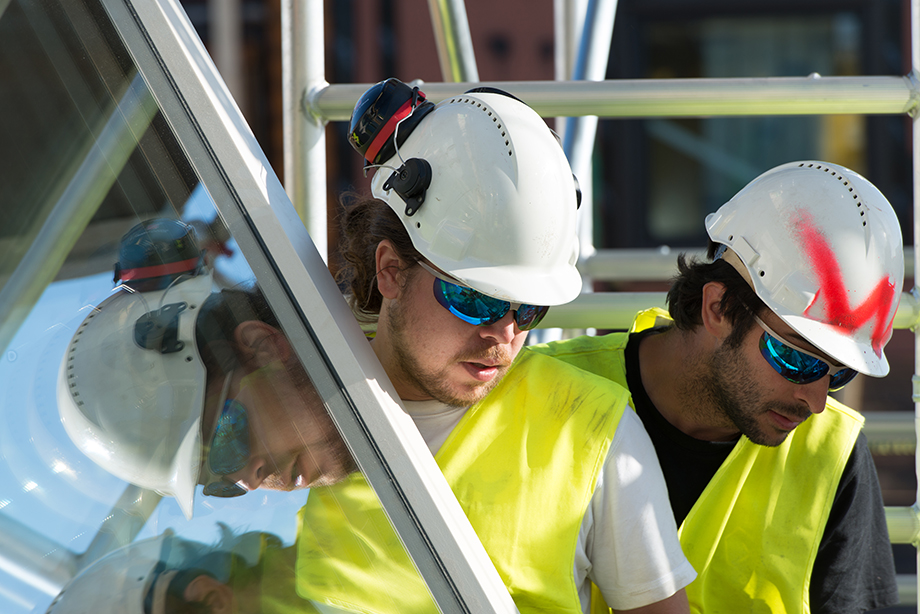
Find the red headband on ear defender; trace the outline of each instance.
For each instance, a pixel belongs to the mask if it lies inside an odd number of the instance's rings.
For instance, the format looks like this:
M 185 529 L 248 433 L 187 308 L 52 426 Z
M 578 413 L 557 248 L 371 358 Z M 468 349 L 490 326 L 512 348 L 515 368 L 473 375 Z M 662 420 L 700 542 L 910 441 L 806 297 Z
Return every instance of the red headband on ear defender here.
M 402 144 L 422 118 L 434 109 L 434 104 L 426 100 L 425 95 L 416 87 L 411 87 L 395 78 L 390 78 L 376 84 L 364 93 L 356 105 L 349 128 L 349 142 L 366 160 L 369 164 L 381 164 L 395 155 L 397 146 Z M 394 133 L 401 120 L 397 136 L 398 142 L 394 143 Z

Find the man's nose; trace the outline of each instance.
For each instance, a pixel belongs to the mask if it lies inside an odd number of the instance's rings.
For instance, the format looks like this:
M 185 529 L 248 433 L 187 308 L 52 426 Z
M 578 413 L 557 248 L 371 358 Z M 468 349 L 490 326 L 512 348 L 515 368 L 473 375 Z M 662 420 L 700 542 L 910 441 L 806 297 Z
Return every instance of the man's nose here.
M 257 457 L 251 457 L 248 464 L 242 470 L 226 476 L 227 479 L 241 485 L 250 491 L 258 488 L 271 472 L 265 459 Z
M 796 386 L 796 398 L 804 402 L 812 414 L 818 414 L 824 411 L 826 406 L 830 377 L 826 376 L 816 381 Z
M 513 318 L 514 312 L 510 311 L 499 320 L 491 324 L 479 327 L 481 337 L 493 339 L 499 343 L 505 344 L 509 343 L 514 339 L 516 332 L 516 325 Z

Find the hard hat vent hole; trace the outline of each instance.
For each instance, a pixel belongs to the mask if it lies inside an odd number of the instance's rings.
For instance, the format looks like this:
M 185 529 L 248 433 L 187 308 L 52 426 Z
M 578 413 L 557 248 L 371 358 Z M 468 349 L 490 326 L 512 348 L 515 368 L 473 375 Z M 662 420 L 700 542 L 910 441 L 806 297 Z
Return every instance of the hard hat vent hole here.
M 421 227 L 421 226 L 420 222 L 416 222 L 416 226 L 419 230 Z
M 507 135 L 503 125 L 499 120 L 498 116 L 491 108 L 488 103 L 478 100 L 466 97 L 456 97 L 450 99 L 449 104 L 459 103 L 462 104 L 469 104 L 472 108 L 481 110 L 485 113 L 487 117 L 491 118 L 496 127 L 500 131 L 502 139 L 505 139 L 505 146 L 509 148 L 508 155 L 513 157 L 513 153 L 510 148 L 510 139 L 506 139 Z
M 759 273 L 760 278 L 765 276 L 765 271 L 761 270 Z

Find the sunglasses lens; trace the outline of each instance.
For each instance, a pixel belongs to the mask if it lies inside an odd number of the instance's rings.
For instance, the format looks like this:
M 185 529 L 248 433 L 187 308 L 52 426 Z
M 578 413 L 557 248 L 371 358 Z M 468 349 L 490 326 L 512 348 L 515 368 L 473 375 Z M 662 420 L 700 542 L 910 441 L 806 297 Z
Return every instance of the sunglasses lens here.
M 247 493 L 245 489 L 237 484 L 223 481 L 217 481 L 206 485 L 202 493 L 207 496 L 214 496 L 224 498 L 230 498 L 240 496 Z
M 516 310 L 515 319 L 520 330 L 524 331 L 529 330 L 537 326 L 542 320 L 549 310 L 549 306 L 540 306 L 523 304 Z
M 786 345 L 765 331 L 760 340 L 760 351 L 769 364 L 781 375 L 789 381 L 798 384 L 804 384 L 816 381 L 828 373 L 829 367 L 825 362 L 815 357 L 810 356 Z
M 454 315 L 464 321 L 478 326 L 491 324 L 501 319 L 510 310 L 510 303 L 484 295 L 475 290 L 435 278 L 434 283 L 434 294 L 439 303 Z
M 226 475 L 239 471 L 249 462 L 250 450 L 248 418 L 245 408 L 236 400 L 230 399 L 225 404 L 217 423 L 208 454 L 208 462 L 210 470 L 215 474 Z
M 842 389 L 847 384 L 854 379 L 858 372 L 855 370 L 850 368 L 846 368 L 840 370 L 830 377 L 829 391 L 836 391 Z

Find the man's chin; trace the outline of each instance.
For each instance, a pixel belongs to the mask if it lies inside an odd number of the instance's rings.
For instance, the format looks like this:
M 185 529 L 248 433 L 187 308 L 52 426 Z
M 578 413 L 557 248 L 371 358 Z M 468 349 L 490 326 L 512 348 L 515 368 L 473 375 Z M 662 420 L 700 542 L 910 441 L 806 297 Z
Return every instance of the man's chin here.
M 486 397 L 495 387 L 501 380 L 505 372 L 504 370 L 500 370 L 491 380 L 484 382 L 476 381 L 471 384 L 456 387 L 450 390 L 446 389 L 429 392 L 433 398 L 447 405 L 455 407 L 468 407 L 477 403 Z

